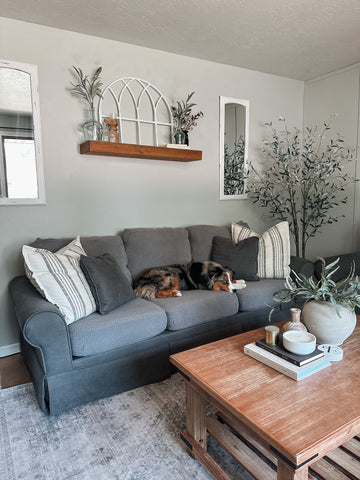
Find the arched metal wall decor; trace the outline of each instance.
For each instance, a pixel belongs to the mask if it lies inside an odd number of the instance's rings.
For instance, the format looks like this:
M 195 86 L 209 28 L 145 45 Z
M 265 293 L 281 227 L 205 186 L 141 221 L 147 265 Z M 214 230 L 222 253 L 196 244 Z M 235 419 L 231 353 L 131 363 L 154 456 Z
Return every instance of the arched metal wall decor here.
M 155 86 L 144 80 L 132 77 L 127 77 L 115 80 L 108 85 L 104 90 L 98 106 L 98 114 L 100 122 L 109 117 L 109 113 L 103 112 L 104 106 L 104 102 L 111 98 L 115 106 L 115 115 L 112 111 L 112 117 L 119 120 L 119 141 L 123 143 L 134 143 L 132 142 L 126 142 L 124 128 L 126 121 L 136 125 L 136 130 L 137 144 L 142 144 L 142 126 L 147 125 L 153 126 L 153 135 L 155 146 L 159 146 L 159 126 L 169 128 L 168 142 L 172 137 L 173 133 L 173 125 L 171 109 L 168 102 L 164 96 Z M 141 108 L 145 98 L 151 106 L 152 114 L 152 118 L 142 118 Z M 125 112 L 123 102 L 130 102 L 134 110 L 134 116 L 129 116 L 121 112 Z M 164 121 L 160 118 L 159 111 L 161 108 L 167 112 L 168 119 Z

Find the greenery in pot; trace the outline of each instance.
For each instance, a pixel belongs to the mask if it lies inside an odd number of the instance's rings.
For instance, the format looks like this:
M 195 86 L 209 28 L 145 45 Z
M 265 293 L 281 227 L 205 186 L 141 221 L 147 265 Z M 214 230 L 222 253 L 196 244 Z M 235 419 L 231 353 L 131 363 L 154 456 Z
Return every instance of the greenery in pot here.
M 327 302 L 333 305 L 336 311 L 337 315 L 341 318 L 338 307 L 339 305 L 354 311 L 355 307 L 360 307 L 360 281 L 358 276 L 355 276 L 355 264 L 353 263 L 349 273 L 343 280 L 336 282 L 331 277 L 338 271 L 340 258 L 338 258 L 327 266 L 324 259 L 319 257 L 322 264 L 321 278 L 317 281 L 303 274 L 297 274 L 292 270 L 293 279 L 289 276 L 285 281 L 285 288 L 275 292 L 274 299 L 280 304 L 271 310 L 270 316 L 276 308 L 281 307 L 283 303 L 291 302 L 299 297 L 307 303 L 313 300 Z
M 289 130 L 284 118 L 279 117 L 279 122 L 283 124 L 283 128 L 279 132 L 270 122 L 265 124 L 271 129 L 272 134 L 270 139 L 264 141 L 263 153 L 265 157 L 264 168 L 260 169 L 251 164 L 247 176 L 247 192 L 254 203 L 268 210 L 270 216 L 282 221 L 288 221 L 290 230 L 295 242 L 296 250 L 296 256 L 306 257 L 306 247 L 309 239 L 318 234 L 323 226 L 337 222 L 340 215 L 333 214 L 333 209 L 348 201 L 344 193 L 345 186 L 355 181 L 355 178 L 345 171 L 345 165 L 355 159 L 355 149 L 349 149 L 344 146 L 343 140 L 339 134 L 334 138 L 328 138 L 331 122 L 336 115 L 332 115 L 329 122 L 325 122 L 322 131 L 318 134 L 317 127 L 311 128 L 307 126 L 302 137 L 298 129 Z
M 175 121 L 175 128 L 181 130 L 185 132 L 192 131 L 193 127 L 197 125 L 197 120 L 201 117 L 203 117 L 203 112 L 200 111 L 195 114 L 192 114 L 192 108 L 197 104 L 189 102 L 191 99 L 195 92 L 191 92 L 187 97 L 186 101 L 177 101 L 176 106 L 171 106 L 172 115 Z
M 70 82 L 72 87 L 70 90 L 73 94 L 79 95 L 88 103 L 90 108 L 94 108 L 94 99 L 98 97 L 102 98 L 102 83 L 100 79 L 100 75 L 102 71 L 102 66 L 98 67 L 92 77 L 83 73 L 82 69 L 77 67 L 73 66 L 74 71 L 75 70 L 78 82 L 77 84 Z

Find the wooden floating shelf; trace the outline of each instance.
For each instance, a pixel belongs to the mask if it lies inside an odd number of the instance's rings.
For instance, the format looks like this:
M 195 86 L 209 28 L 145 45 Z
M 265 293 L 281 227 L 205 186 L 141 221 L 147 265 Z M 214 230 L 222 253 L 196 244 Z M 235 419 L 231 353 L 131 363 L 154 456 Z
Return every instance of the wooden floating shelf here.
M 115 156 L 131 158 L 138 158 L 186 162 L 202 160 L 202 151 L 187 149 L 150 146 L 142 145 L 119 143 L 96 141 L 86 141 L 80 145 L 80 154 L 107 156 Z

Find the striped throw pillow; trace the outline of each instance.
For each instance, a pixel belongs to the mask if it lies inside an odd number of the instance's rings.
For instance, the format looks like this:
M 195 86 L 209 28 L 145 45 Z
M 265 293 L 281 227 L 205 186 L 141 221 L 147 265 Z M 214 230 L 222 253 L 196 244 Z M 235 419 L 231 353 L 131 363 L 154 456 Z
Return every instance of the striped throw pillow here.
M 96 308 L 95 301 L 85 277 L 80 268 L 79 261 L 81 254 L 86 255 L 81 245 L 79 236 L 73 242 L 57 252 L 53 253 L 47 250 L 30 247 L 25 245 L 22 250 L 25 264 L 25 271 L 27 276 L 31 282 L 43 297 L 57 306 L 63 315 L 68 325 L 81 318 L 95 312 Z
M 259 237 L 258 266 L 258 276 L 261 278 L 287 278 L 290 274 L 290 239 L 288 222 L 284 221 L 272 227 L 261 235 L 253 231 L 249 228 L 232 222 L 231 230 L 232 232 L 232 239 L 235 244 L 246 238 L 254 236 Z

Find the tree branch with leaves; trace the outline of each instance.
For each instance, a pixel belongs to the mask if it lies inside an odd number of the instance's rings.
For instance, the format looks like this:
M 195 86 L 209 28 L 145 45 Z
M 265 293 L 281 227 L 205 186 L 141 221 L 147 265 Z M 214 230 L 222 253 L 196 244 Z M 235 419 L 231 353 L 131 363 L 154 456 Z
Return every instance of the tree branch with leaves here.
M 234 144 L 233 151 L 229 152 L 229 146 L 226 142 L 224 145 L 224 195 L 239 195 L 244 193 L 245 180 L 244 177 L 245 153 L 245 138 L 241 135 Z

